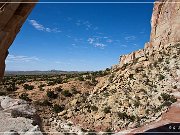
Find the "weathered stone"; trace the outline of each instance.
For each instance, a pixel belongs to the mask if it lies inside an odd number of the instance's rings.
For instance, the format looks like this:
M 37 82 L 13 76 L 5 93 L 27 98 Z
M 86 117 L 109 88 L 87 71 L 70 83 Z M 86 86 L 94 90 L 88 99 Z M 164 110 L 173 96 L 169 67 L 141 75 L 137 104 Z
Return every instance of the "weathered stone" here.
M 22 132 L 26 133 L 28 130 L 29 134 L 32 130 L 32 132 L 37 131 L 38 133 L 38 135 L 42 135 L 38 127 L 38 125 L 34 126 L 34 125 L 36 121 L 35 117 L 30 118 L 32 119 L 26 118 L 27 114 L 28 116 L 35 115 L 35 111 L 34 110 L 31 106 L 26 103 L 28 102 L 18 99 L 13 99 L 9 97 L 4 97 L 0 96 L 1 106 L 2 106 L 2 110 L 0 110 L 0 131 L 2 132 L 6 132 L 6 134 L 14 134 L 21 132 Z M 16 117 L 17 118 L 12 117 L 12 111 L 14 111 L 16 110 L 21 114 Z M 10 132 L 12 130 L 17 131 L 15 132 Z M 9 130 L 9 133 L 8 132 Z
M 29 2 L 36 2 L 34 3 L 6 3 L 7 1 L 4 0 L 0 1 L 5 3 L 1 3 L 0 2 L 0 6 L 2 10 L 0 12 L 0 78 L 2 78 L 4 73 L 5 67 L 5 60 L 8 54 L 8 49 L 14 40 L 24 22 L 34 6 L 36 4 L 37 0 L 16 0 L 16 2 L 24 2 L 22 1 Z
M 63 111 L 59 113 L 58 112 L 58 116 L 62 116 L 66 114 L 68 112 L 65 110 Z

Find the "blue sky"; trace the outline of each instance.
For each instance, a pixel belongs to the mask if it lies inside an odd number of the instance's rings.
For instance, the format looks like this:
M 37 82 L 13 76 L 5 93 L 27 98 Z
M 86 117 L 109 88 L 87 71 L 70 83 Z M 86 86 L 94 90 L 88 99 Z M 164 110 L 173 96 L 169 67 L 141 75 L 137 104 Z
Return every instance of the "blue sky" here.
M 150 36 L 150 21 L 153 7 L 153 3 L 148 3 L 140 4 L 136 3 L 128 4 L 64 4 L 46 4 L 38 3 L 33 10 L 26 21 L 17 37 L 9 50 L 10 53 L 6 61 L 6 70 L 26 71 L 35 70 L 50 70 L 54 69 L 58 70 L 75 71 L 92 71 L 104 69 L 118 63 L 119 57 L 121 55 L 126 54 L 144 47 L 144 43 L 148 41 Z M 41 0 L 46 1 L 48 0 Z

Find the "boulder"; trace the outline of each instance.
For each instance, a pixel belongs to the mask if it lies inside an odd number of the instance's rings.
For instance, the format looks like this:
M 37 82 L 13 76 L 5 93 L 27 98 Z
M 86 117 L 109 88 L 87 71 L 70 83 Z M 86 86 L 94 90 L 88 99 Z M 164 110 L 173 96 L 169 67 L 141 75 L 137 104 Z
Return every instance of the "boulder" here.
M 5 133 L 3 134 L 6 135 L 18 135 L 22 133 L 23 133 L 26 135 L 42 135 L 41 130 L 40 132 L 39 126 L 34 122 L 38 123 L 37 120 L 38 122 L 36 111 L 33 107 L 29 105 L 26 101 L 18 99 L 13 99 L 9 97 L 5 96 L 0 96 L 0 104 L 2 108 L 2 110 L 0 110 L 0 131 Z

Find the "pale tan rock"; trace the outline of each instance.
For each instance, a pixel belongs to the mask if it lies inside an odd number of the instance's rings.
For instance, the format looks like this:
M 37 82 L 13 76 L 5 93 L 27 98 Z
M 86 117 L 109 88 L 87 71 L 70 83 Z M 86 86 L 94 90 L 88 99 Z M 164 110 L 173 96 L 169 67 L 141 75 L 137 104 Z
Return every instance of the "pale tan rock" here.
M 63 111 L 59 113 L 58 112 L 58 116 L 62 116 L 66 114 L 68 112 L 65 110 Z

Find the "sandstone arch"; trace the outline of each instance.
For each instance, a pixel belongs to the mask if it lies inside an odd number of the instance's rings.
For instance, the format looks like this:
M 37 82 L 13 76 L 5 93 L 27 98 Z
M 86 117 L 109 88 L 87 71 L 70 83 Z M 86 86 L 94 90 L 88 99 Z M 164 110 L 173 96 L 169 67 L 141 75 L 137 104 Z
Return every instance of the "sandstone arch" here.
M 0 79 L 3 77 L 5 68 L 5 60 L 8 54 L 8 50 L 11 45 L 13 42 L 20 29 L 27 18 L 29 14 L 35 5 L 38 0 L 0 0 L 1 4 L 0 2 Z M 33 3 L 22 3 L 24 2 L 35 2 Z M 10 3 L 12 2 L 18 2 L 16 3 Z

